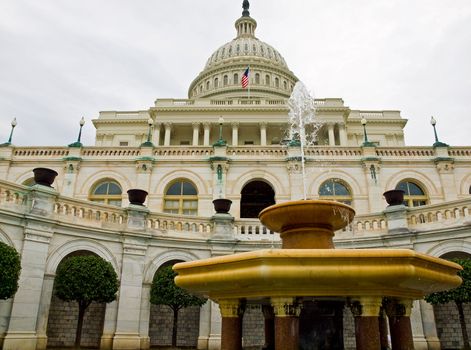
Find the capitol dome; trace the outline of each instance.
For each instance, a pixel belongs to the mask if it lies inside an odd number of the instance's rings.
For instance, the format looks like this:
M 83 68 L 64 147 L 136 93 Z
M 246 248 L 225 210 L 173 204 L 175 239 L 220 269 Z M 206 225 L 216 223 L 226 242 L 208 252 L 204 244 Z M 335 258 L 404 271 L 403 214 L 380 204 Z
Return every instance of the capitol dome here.
M 281 98 L 289 98 L 293 88 L 298 79 L 289 69 L 284 58 L 275 48 L 255 37 L 255 30 L 258 24 L 250 15 L 248 10 L 249 6 L 248 1 L 244 0 L 242 17 L 235 22 L 237 37 L 219 48 L 210 56 L 203 70 L 191 84 L 188 92 L 189 98 L 248 98 L 250 88 L 250 97 Z M 248 88 L 242 88 L 241 79 L 247 67 L 250 67 Z

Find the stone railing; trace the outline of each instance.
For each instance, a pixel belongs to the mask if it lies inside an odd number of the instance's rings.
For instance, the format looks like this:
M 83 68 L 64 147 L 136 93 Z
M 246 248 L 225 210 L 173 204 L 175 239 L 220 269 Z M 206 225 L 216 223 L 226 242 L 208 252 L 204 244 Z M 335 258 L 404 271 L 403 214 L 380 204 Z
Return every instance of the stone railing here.
M 450 147 L 448 151 L 450 157 L 458 158 L 463 157 L 471 157 L 471 147 Z
M 178 215 L 159 213 L 150 213 L 147 219 L 147 226 L 149 230 L 159 231 L 164 235 L 173 232 L 171 231 L 181 232 L 199 233 L 208 237 L 213 230 L 213 224 L 209 218 L 205 218 L 194 216 Z
M 422 227 L 433 228 L 441 228 L 451 226 L 460 225 L 464 223 L 471 225 L 471 195 L 470 198 L 423 206 L 419 207 L 409 208 L 407 216 L 408 225 L 411 228 L 421 229 Z
M 160 146 L 155 148 L 153 154 L 157 157 L 211 157 L 214 153 L 213 147 L 209 146 Z
M 15 147 L 13 151 L 13 157 L 19 159 L 25 158 L 44 159 L 48 159 L 68 157 L 69 153 L 69 149 L 66 147 Z
M 236 147 L 228 147 L 227 151 L 227 155 L 232 158 L 241 157 L 241 158 L 248 157 L 279 158 L 283 158 L 287 156 L 287 149 L 280 146 L 238 146 Z
M 82 149 L 80 156 L 85 159 L 106 158 L 113 158 L 126 159 L 138 157 L 140 156 L 141 152 L 140 148 L 134 147 L 111 147 L 107 148 L 103 147 L 86 147 Z
M 403 157 L 410 158 L 426 157 L 427 158 L 435 157 L 435 150 L 431 147 L 399 147 L 395 148 L 389 147 L 377 147 L 376 150 L 376 154 L 378 157 L 385 158 L 390 157 L 399 158 Z
M 273 232 L 269 230 L 257 219 L 239 219 L 235 220 L 233 228 L 234 230 L 234 237 L 239 240 L 246 241 L 270 241 L 278 243 L 280 242 L 280 237 L 278 233 Z
M 254 106 L 252 105 L 261 106 L 277 106 L 287 108 L 287 99 L 266 99 L 255 97 L 248 99 L 239 99 L 241 98 L 233 99 L 198 99 L 194 100 L 190 99 L 157 99 L 155 102 L 155 108 L 167 108 L 171 107 L 192 106 L 198 107 L 211 106 Z M 344 107 L 344 103 L 342 99 L 336 98 L 328 98 L 324 99 L 315 99 L 315 105 L 319 107 Z M 264 87 L 270 90 L 277 91 L 277 88 L 270 89 L 269 87 Z M 228 85 L 227 89 L 232 89 L 232 87 Z M 376 113 L 377 114 L 383 114 L 380 112 Z
M 350 147 L 328 146 L 315 146 L 311 147 L 308 147 L 304 150 L 306 157 L 318 158 L 321 157 L 332 158 L 332 157 L 336 158 L 340 158 L 347 157 L 349 158 L 354 157 L 361 157 L 363 153 L 361 147 Z

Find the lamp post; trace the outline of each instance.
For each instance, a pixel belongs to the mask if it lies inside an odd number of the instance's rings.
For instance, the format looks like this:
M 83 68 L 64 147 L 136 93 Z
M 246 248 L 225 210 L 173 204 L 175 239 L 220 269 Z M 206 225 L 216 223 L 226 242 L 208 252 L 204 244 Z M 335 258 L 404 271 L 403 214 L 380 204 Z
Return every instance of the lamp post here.
M 433 147 L 448 147 L 448 145 L 439 141 L 436 129 L 436 125 L 437 123 L 436 119 L 432 116 L 430 122 L 433 127 L 434 131 L 435 141 L 433 145 Z
M 221 115 L 218 120 L 219 124 L 219 137 L 218 141 L 215 142 L 213 146 L 226 146 L 226 142 L 222 137 L 222 131 L 224 120 L 224 119 Z
M 85 120 L 83 116 L 80 120 L 79 124 L 80 126 L 77 141 L 71 144 L 69 144 L 69 147 L 82 147 L 81 139 L 82 129 L 85 123 Z
M 150 116 L 147 122 L 148 126 L 148 133 L 146 142 L 142 143 L 141 146 L 148 147 L 152 147 L 154 146 L 152 142 L 151 141 L 151 136 L 152 127 L 154 122 L 152 118 Z
M 367 121 L 365 117 L 362 117 L 361 119 L 361 123 L 363 127 L 364 135 L 364 141 L 362 145 L 364 147 L 373 147 L 375 146 L 374 143 L 371 142 L 370 143 L 368 139 L 366 127 Z
M 11 131 L 7 142 L 0 145 L 1 146 L 7 146 L 11 145 L 12 138 L 14 129 L 16 127 L 17 123 L 16 118 L 14 118 L 11 123 Z

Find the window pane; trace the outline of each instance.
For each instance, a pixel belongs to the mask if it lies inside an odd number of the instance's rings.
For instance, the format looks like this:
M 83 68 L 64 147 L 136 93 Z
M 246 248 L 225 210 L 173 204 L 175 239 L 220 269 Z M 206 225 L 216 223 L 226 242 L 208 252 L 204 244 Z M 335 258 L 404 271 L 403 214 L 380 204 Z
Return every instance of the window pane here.
M 197 215 L 197 211 L 196 210 L 186 209 L 184 211 L 183 209 L 183 214 L 186 215 Z
M 183 184 L 179 181 L 170 186 L 170 188 L 168 189 L 166 194 L 169 195 L 180 195 L 181 193 L 181 184 Z
M 197 195 L 197 192 L 195 188 L 192 184 L 187 182 L 183 182 L 183 195 Z
M 396 187 L 396 189 L 403 190 L 407 196 L 408 193 L 407 182 L 403 182 L 399 183 Z
M 95 189 L 94 194 L 107 194 L 108 184 L 109 183 L 104 183 L 102 184 L 101 184 Z
M 410 195 L 424 195 L 424 194 L 420 187 L 413 183 L 409 182 L 409 187 Z
M 164 211 L 165 213 L 178 214 L 178 209 L 164 209 Z
M 177 200 L 166 200 L 165 203 L 165 208 L 172 209 L 176 208 L 177 210 L 179 207 L 179 201 Z
M 194 200 L 190 201 L 187 200 L 183 201 L 183 208 L 186 209 L 193 209 L 197 208 L 197 201 L 192 201 Z
M 339 196 L 340 195 L 345 196 L 349 196 L 350 194 L 347 188 L 342 184 L 338 182 L 334 182 L 334 185 L 335 195 Z
M 109 183 L 108 194 L 114 195 L 118 195 L 122 193 L 121 189 L 117 184 L 113 183 Z
M 108 204 L 116 206 L 121 206 L 122 201 L 120 200 L 109 200 Z
M 332 180 L 328 180 L 328 181 L 323 183 L 320 188 L 319 191 L 319 195 L 324 196 L 330 196 L 334 195 L 333 188 L 333 184 Z

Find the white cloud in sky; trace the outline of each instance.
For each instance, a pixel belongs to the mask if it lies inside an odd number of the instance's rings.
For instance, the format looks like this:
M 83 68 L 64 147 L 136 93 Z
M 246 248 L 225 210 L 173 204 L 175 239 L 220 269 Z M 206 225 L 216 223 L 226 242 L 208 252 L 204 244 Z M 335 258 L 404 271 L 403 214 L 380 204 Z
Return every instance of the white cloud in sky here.
M 186 98 L 188 86 L 203 68 L 208 57 L 220 46 L 235 37 L 234 21 L 241 15 L 241 0 L 174 1 L 126 0 L 40 0 L 3 0 L 0 4 L 0 143 L 8 138 L 11 118 L 17 117 L 18 123 L 14 137 L 15 145 L 65 145 L 76 140 L 80 118 L 85 115 L 84 144 L 93 145 L 94 129 L 90 120 L 97 117 L 100 110 L 143 110 L 151 106 L 156 98 Z M 356 0 L 304 1 L 252 0 L 250 12 L 258 23 L 257 36 L 280 51 L 291 69 L 318 97 L 341 97 L 351 109 L 388 109 L 401 110 L 403 117 L 409 119 L 406 129 L 406 142 L 410 145 L 431 145 L 434 140 L 429 122 L 431 114 L 436 117 L 440 140 L 453 145 L 470 145 L 471 123 L 471 2 L 467 0 L 440 1 L 436 0 Z

